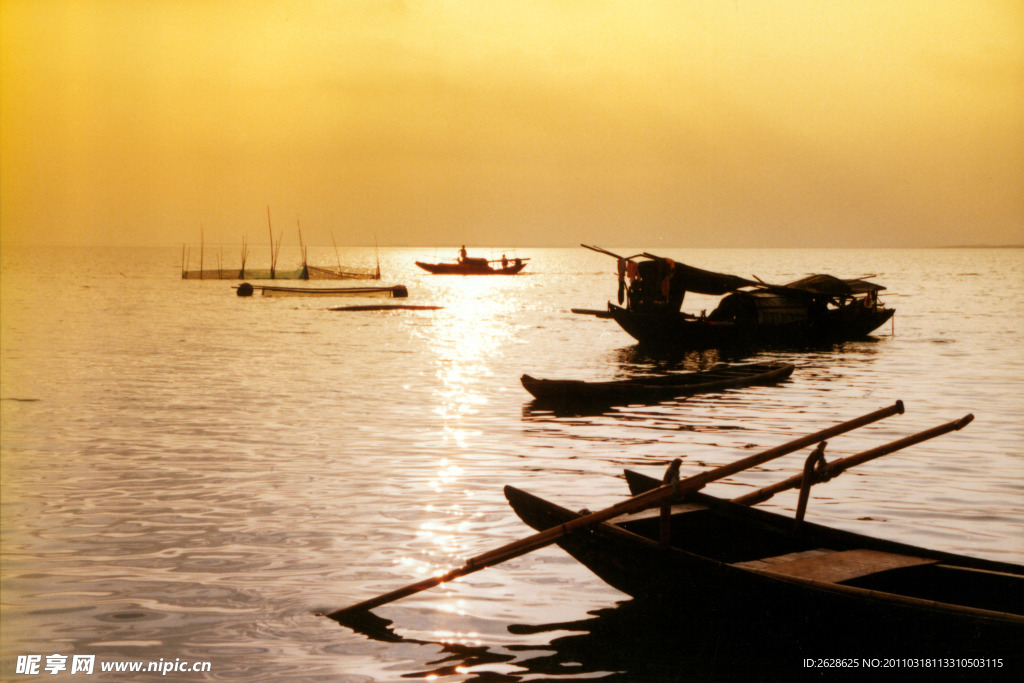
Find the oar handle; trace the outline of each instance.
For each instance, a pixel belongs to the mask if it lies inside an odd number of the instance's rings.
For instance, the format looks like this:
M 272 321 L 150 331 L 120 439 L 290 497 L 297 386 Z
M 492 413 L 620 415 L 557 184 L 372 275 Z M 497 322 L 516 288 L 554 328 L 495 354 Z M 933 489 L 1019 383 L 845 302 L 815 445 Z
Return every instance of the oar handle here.
M 550 544 L 576 530 L 597 524 L 618 516 L 654 507 L 677 496 L 681 496 L 703 488 L 708 483 L 840 434 L 904 411 L 902 402 L 898 401 L 893 405 L 789 442 L 785 444 L 677 482 L 660 486 L 622 501 L 605 509 L 582 516 L 469 559 L 463 566 L 436 577 L 432 577 L 396 590 L 332 612 L 325 615 L 339 621 L 349 614 L 369 610 L 432 587 L 519 556 Z

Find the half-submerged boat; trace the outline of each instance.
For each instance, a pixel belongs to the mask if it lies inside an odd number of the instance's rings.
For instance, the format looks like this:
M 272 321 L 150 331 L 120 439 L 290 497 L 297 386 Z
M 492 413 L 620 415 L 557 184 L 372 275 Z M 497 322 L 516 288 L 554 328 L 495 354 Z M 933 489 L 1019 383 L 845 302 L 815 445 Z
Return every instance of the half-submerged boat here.
M 256 290 L 261 290 L 262 296 L 285 297 L 368 297 L 401 298 L 408 297 L 408 289 L 403 285 L 376 287 L 353 287 L 335 288 L 313 287 L 297 287 L 243 284 L 236 287 L 238 296 L 252 296 Z
M 816 274 L 782 285 L 773 285 L 760 281 L 698 269 L 670 259 L 647 253 L 621 257 L 598 247 L 583 246 L 617 258 L 619 276 L 618 305 L 608 302 L 608 315 L 643 345 L 681 350 L 730 347 L 816 345 L 864 338 L 891 318 L 895 312 L 879 301 L 879 293 L 886 287 L 861 279 L 842 279 L 826 274 Z M 695 315 L 681 311 L 686 292 L 723 297 L 711 313 Z
M 556 541 L 564 550 L 614 588 L 665 610 L 682 610 L 696 618 L 723 624 L 740 622 L 772 630 L 792 639 L 819 636 L 853 656 L 853 642 L 894 647 L 904 656 L 948 653 L 1006 655 L 1024 642 L 1024 567 L 896 543 L 802 521 L 802 511 L 795 519 L 748 506 L 761 500 L 753 494 L 729 501 L 695 491 L 673 501 L 671 507 L 626 514 Z M 512 487 L 505 487 L 506 498 L 521 519 L 536 530 L 547 530 L 570 522 L 581 515 Z M 633 494 L 656 490 L 663 482 L 627 471 Z
M 754 363 L 738 365 L 723 364 L 706 371 L 647 377 L 641 377 L 615 381 L 591 381 L 535 378 L 525 373 L 521 378 L 522 385 L 538 402 L 547 404 L 580 403 L 621 404 L 654 402 L 704 393 L 721 391 L 725 389 L 780 382 L 789 377 L 794 371 L 794 364 L 780 363 Z
M 521 258 L 508 259 L 503 255 L 501 259 L 491 260 L 480 257 L 468 257 L 464 246 L 460 251 L 458 259 L 455 263 L 427 263 L 419 261 L 414 262 L 418 267 L 432 274 L 489 275 L 515 275 L 525 268 L 527 259 Z M 492 266 L 492 264 L 499 264 L 499 266 Z

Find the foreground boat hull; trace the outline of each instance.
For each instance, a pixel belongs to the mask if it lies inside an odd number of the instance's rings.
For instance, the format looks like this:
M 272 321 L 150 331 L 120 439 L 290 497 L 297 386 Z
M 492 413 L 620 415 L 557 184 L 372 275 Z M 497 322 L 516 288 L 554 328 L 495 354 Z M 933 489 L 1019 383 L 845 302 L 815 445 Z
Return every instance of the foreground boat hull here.
M 807 523 L 794 533 L 791 519 L 695 493 L 690 499 L 694 505 L 676 508 L 672 516 L 672 544 L 658 543 L 658 513 L 576 532 L 558 542 L 562 548 L 603 580 L 619 590 L 666 611 L 684 611 L 696 618 L 727 624 L 740 620 L 800 638 L 821 636 L 851 656 L 854 641 L 869 648 L 884 646 L 898 648 L 900 656 L 999 655 L 1014 652 L 1024 640 L 1024 567 L 942 553 L 871 538 Z M 920 565 L 885 571 L 841 582 L 786 575 L 755 567 L 761 558 L 819 547 L 836 553 L 855 548 L 884 557 L 892 555 Z M 578 514 L 508 486 L 505 495 L 522 520 L 539 531 L 573 520 Z M 862 652 L 879 657 L 879 649 Z
M 780 324 L 739 324 L 728 321 L 716 321 L 690 316 L 674 311 L 638 312 L 609 303 L 609 314 L 624 330 L 642 344 L 647 346 L 683 350 L 695 350 L 711 348 L 818 345 L 865 338 L 889 320 L 894 313 L 893 309 L 871 309 L 853 306 L 843 309 L 830 311 L 819 319 Z

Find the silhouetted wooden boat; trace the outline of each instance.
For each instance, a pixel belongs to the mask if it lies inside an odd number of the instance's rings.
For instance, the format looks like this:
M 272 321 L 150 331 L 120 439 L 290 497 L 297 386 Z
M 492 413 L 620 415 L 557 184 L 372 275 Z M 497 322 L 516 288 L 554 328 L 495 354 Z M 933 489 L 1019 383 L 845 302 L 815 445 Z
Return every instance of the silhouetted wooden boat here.
M 244 283 L 236 288 L 238 296 L 250 296 L 259 289 L 263 296 L 272 297 L 369 297 L 404 298 L 408 296 L 408 289 L 403 285 L 380 287 L 354 287 L 334 288 L 312 287 L 297 287 L 262 285 L 252 285 L 248 283 Z
M 419 261 L 414 262 L 418 267 L 432 274 L 489 275 L 514 275 L 525 269 L 527 259 L 522 258 L 489 260 L 485 258 L 467 257 L 463 248 L 458 259 L 455 263 L 427 263 Z M 492 266 L 492 264 L 501 264 L 498 266 Z
M 794 370 L 794 365 L 786 363 L 754 363 L 738 365 L 720 365 L 706 371 L 647 377 L 643 377 L 614 381 L 596 381 L 540 379 L 525 374 L 520 378 L 524 388 L 541 403 L 587 403 L 620 404 L 653 402 L 703 393 L 716 392 L 726 389 L 779 382 L 789 377 Z
M 388 304 L 387 304 L 379 305 L 363 305 L 339 306 L 329 307 L 328 310 L 337 311 L 377 311 L 400 310 L 415 310 L 419 311 L 432 310 L 439 310 L 444 307 L 433 305 Z
M 987 652 L 991 656 L 1015 651 L 1024 640 L 1024 566 L 920 548 L 814 524 L 747 506 L 760 500 L 753 494 L 729 501 L 694 491 L 675 501 L 664 518 L 659 508 L 625 515 L 557 540 L 563 549 L 614 588 L 666 610 L 681 610 L 696 618 L 760 623 L 767 629 L 791 631 L 792 639 L 823 633 L 831 643 L 850 647 L 848 638 L 863 637 L 897 648 L 905 656 L 916 656 L 921 644 L 963 652 Z M 581 515 L 509 486 L 505 497 L 522 520 L 537 530 L 556 528 Z M 661 486 L 659 480 L 627 472 L 632 491 L 636 494 Z
M 866 337 L 892 317 L 894 312 L 879 301 L 878 293 L 886 288 L 863 279 L 841 279 L 825 274 L 812 275 L 784 285 L 774 285 L 755 280 L 703 270 L 648 253 L 620 257 L 599 247 L 583 246 L 618 258 L 619 286 L 618 305 L 608 302 L 608 313 L 625 331 L 644 345 L 679 350 L 731 347 L 790 346 L 818 345 Z M 711 313 L 698 316 L 681 311 L 686 292 L 723 297 Z

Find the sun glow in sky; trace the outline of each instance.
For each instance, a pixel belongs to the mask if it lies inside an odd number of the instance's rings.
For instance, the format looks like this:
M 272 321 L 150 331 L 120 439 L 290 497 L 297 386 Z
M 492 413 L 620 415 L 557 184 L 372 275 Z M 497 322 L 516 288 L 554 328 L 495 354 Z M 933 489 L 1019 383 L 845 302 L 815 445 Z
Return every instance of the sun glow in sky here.
M 365 245 L 421 245 L 576 246 L 579 242 L 676 246 L 919 246 L 1024 243 L 1024 4 L 1017 0 L 949 0 L 829 2 L 818 0 L 657 0 L 632 2 L 421 0 L 250 1 L 2 0 L 0 226 L 4 243 L 166 245 L 196 242 L 202 225 L 208 244 L 263 237 L 268 204 L 282 228 L 300 219 L 307 242 Z

